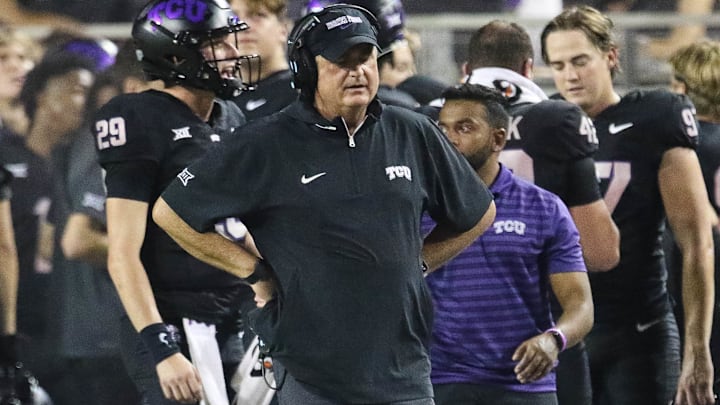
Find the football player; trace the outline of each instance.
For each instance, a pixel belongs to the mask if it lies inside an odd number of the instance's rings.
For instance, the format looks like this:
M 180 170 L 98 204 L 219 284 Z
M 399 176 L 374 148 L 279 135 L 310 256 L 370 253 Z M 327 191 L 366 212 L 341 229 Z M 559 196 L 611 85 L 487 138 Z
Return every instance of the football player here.
M 297 98 L 298 92 L 292 85 L 291 73 L 289 69 L 286 53 L 289 20 L 287 14 L 287 0 L 231 0 L 230 4 L 235 13 L 244 21 L 248 22 L 249 28 L 239 34 L 239 51 L 245 55 L 258 54 L 262 62 L 255 91 L 249 92 L 243 92 L 232 100 L 241 108 L 248 120 L 269 115 L 284 108 Z
M 714 402 L 712 390 L 713 371 L 709 348 L 713 303 L 713 245 L 710 225 L 712 219 L 707 206 L 708 198 L 695 148 L 699 131 L 692 104 L 687 97 L 664 91 L 633 91 L 621 97 L 614 87 L 613 79 L 620 67 L 618 47 L 613 37 L 613 22 L 593 7 L 583 6 L 566 9 L 546 25 L 541 36 L 543 58 L 552 71 L 554 81 L 561 97 L 581 107 L 593 120 L 600 144 L 595 159 L 604 199 L 621 233 L 621 257 L 619 265 L 608 272 L 590 274 L 595 308 L 595 326 L 586 339 L 590 362 L 594 404 L 666 404 L 674 398 L 676 404 L 710 404 Z M 681 350 L 677 326 L 666 287 L 667 273 L 662 255 L 661 237 L 666 216 L 683 254 L 683 301 L 686 316 L 684 346 Z
M 673 71 L 670 87 L 672 91 L 688 95 L 696 109 L 699 129 L 697 152 L 711 206 L 716 216 L 720 213 L 720 152 L 720 68 L 720 41 L 705 39 L 683 47 L 673 54 L 669 61 Z M 715 286 L 716 290 L 715 311 L 711 341 L 711 347 L 713 362 L 716 366 L 720 360 L 720 302 L 717 298 L 720 264 L 716 259 L 715 266 Z M 677 247 L 673 246 L 668 259 L 670 293 L 681 297 L 682 255 L 677 251 Z M 715 245 L 715 258 L 720 257 L 720 229 L 715 225 L 713 237 Z M 683 318 L 682 313 L 675 312 L 678 318 Z M 669 242 L 674 245 L 674 238 Z M 676 283 L 671 284 L 672 279 Z
M 172 2 L 153 0 L 143 9 L 134 21 L 132 35 L 142 67 L 149 80 L 160 79 L 165 85 L 164 89 L 116 96 L 97 113 L 93 126 L 99 161 L 106 173 L 105 183 L 107 190 L 108 268 L 127 314 L 122 339 L 127 364 L 145 403 L 156 404 L 199 401 L 204 395 L 226 397 L 227 376 L 221 371 L 199 373 L 197 366 L 220 363 L 218 351 L 222 350 L 224 366 L 230 371 L 240 360 L 242 348 L 237 336 L 241 327 L 238 306 L 250 292 L 237 278 L 197 260 L 186 253 L 149 219 L 149 209 L 166 185 L 191 162 L 198 158 L 245 122 L 243 115 L 234 103 L 216 98 L 230 99 L 251 86 L 240 77 L 241 66 L 258 66 L 238 52 L 238 33 L 247 29 L 247 24 L 236 17 L 225 0 L 199 0 L 191 2 Z M 193 364 L 187 359 L 193 347 L 199 351 L 193 353 Z

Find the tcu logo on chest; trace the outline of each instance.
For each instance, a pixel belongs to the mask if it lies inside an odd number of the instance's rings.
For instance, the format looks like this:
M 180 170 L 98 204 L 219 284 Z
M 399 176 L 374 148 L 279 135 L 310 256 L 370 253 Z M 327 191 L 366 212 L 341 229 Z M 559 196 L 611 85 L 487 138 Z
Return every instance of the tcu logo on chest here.
M 493 226 L 495 234 L 508 233 L 514 233 L 520 235 L 524 235 L 526 228 L 526 224 L 523 222 L 515 220 L 501 220 L 493 223 Z
M 406 166 L 390 166 L 385 168 L 385 172 L 389 180 L 393 180 L 397 178 L 404 178 L 408 180 L 408 181 L 412 181 L 412 173 L 410 168 Z

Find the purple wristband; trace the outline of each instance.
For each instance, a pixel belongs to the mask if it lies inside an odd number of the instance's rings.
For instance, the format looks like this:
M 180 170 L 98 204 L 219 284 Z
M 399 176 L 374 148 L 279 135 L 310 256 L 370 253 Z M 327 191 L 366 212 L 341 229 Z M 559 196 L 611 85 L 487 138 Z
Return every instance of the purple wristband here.
M 567 340 L 564 334 L 560 329 L 554 327 L 549 329 L 548 329 L 543 333 L 549 333 L 554 337 L 559 348 L 559 352 L 561 352 L 565 350 L 567 345 Z

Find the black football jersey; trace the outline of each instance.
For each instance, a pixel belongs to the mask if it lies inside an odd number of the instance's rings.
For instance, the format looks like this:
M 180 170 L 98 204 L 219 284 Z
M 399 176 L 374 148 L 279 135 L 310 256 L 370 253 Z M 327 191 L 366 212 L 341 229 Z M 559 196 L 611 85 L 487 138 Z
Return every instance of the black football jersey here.
M 720 124 L 711 123 L 704 121 L 699 121 L 700 128 L 700 132 L 697 152 L 709 196 L 716 213 L 720 213 Z
M 269 115 L 282 109 L 297 99 L 299 93 L 292 86 L 292 78 L 290 70 L 284 70 L 275 73 L 258 82 L 255 90 L 243 92 L 233 100 L 240 108 L 248 120 L 252 120 L 261 117 Z
M 500 155 L 500 161 L 512 169 L 515 174 L 557 195 L 570 207 L 591 203 L 601 198 L 597 178 L 594 171 L 592 156 L 597 149 L 598 143 L 592 122 L 579 107 L 561 100 L 546 100 L 536 103 L 514 104 L 507 109 L 511 116 L 508 130 L 507 143 Z
M 624 96 L 618 104 L 608 107 L 593 120 L 599 140 L 599 149 L 595 156 L 596 165 L 605 201 L 621 233 L 621 261 L 615 269 L 604 273 L 591 273 L 590 278 L 596 310 L 595 315 L 596 323 L 612 321 L 648 322 L 654 320 L 670 309 L 665 282 L 667 276 L 662 254 L 661 239 L 665 214 L 658 183 L 658 173 L 662 157 L 669 149 L 677 147 L 695 148 L 698 136 L 698 125 L 695 119 L 693 106 L 687 97 L 660 90 L 652 91 L 635 91 Z
M 112 170 L 112 166 L 134 161 L 154 168 L 146 173 L 151 179 L 152 189 L 147 202 L 152 204 L 175 176 L 191 163 L 203 155 L 213 144 L 217 145 L 224 137 L 231 136 L 235 128 L 244 123 L 242 115 L 232 102 L 217 104 L 213 117 L 214 127 L 203 121 L 183 102 L 164 92 L 149 91 L 138 94 L 124 94 L 116 97 L 99 110 L 95 117 L 93 129 L 100 164 L 107 170 L 106 183 L 108 197 L 135 198 L 126 190 L 128 179 L 117 178 L 118 174 Z M 141 257 L 162 312 L 166 296 L 158 292 L 179 291 L 226 290 L 236 288 L 241 285 L 239 279 L 196 259 L 182 249 L 148 217 L 146 234 L 141 253 Z M 175 296 L 168 299 L 175 305 L 187 306 L 195 312 L 213 312 L 214 308 L 201 308 L 203 304 L 191 300 L 186 297 Z M 209 306 L 217 305 L 210 300 Z

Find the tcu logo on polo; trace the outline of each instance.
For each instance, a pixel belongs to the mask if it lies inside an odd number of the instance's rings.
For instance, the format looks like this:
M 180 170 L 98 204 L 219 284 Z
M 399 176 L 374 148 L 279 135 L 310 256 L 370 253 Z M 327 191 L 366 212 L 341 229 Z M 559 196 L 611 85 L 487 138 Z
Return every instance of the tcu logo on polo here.
M 410 168 L 406 166 L 390 166 L 385 168 L 386 175 L 387 175 L 389 180 L 393 180 L 397 178 L 404 178 L 408 180 L 408 181 L 412 181 L 412 174 Z
M 184 16 L 188 20 L 194 23 L 202 21 L 207 9 L 207 4 L 200 0 L 170 0 L 158 3 L 148 14 L 148 18 L 158 24 L 163 24 L 163 16 L 171 20 L 180 18 Z
M 524 235 L 526 228 L 526 224 L 520 221 L 514 220 L 507 220 L 503 221 L 496 221 L 493 225 L 496 234 L 511 232 L 513 232 L 519 235 Z

